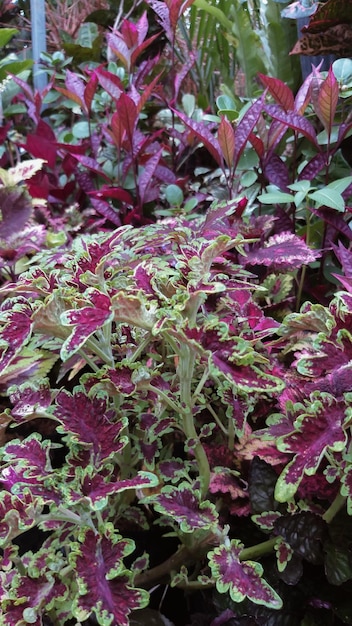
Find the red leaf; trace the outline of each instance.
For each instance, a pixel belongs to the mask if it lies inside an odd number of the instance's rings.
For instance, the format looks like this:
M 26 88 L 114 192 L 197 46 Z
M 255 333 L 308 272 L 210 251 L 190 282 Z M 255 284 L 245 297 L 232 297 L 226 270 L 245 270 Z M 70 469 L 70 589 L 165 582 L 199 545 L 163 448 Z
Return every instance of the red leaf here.
M 330 135 L 335 117 L 339 96 L 339 89 L 337 81 L 331 66 L 328 73 L 328 74 L 320 89 L 317 102 L 316 112 L 322 122 L 327 133 Z
M 258 75 L 260 79 L 264 86 L 268 88 L 269 92 L 279 105 L 280 104 L 286 111 L 294 109 L 294 98 L 293 94 L 291 90 L 285 83 L 278 79 L 267 76 L 260 73 Z
M 130 151 L 133 147 L 133 137 L 135 129 L 138 116 L 138 111 L 136 105 L 132 99 L 126 94 L 122 93 L 117 103 L 117 112 L 120 118 L 120 122 L 126 131 L 129 143 Z
M 119 77 L 110 72 L 103 69 L 104 68 L 99 67 L 96 71 L 100 85 L 112 98 L 118 100 L 121 94 L 124 90 L 123 84 Z
M 234 161 L 235 143 L 235 134 L 232 126 L 230 122 L 224 117 L 222 116 L 218 131 L 218 139 L 225 161 L 230 169 L 233 165 Z
M 91 76 L 84 90 L 84 99 L 87 109 L 88 113 L 90 113 L 91 109 L 91 105 L 95 94 L 98 82 L 98 78 L 96 73 L 94 72 Z

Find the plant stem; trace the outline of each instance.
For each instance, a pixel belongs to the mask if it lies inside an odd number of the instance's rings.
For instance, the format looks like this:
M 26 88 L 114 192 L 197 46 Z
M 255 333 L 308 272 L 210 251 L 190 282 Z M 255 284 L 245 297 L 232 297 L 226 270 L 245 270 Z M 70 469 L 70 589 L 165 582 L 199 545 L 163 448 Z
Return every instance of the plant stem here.
M 210 466 L 204 449 L 199 439 L 194 423 L 192 389 L 191 389 L 195 363 L 195 354 L 191 352 L 190 346 L 183 344 L 179 348 L 179 361 L 177 369 L 180 383 L 180 395 L 182 410 L 182 419 L 184 432 L 187 438 L 195 441 L 194 452 L 198 465 L 201 488 L 201 495 L 204 499 L 208 491 L 210 480 Z
M 341 508 L 345 505 L 346 501 L 346 497 L 341 495 L 339 492 L 330 506 L 326 511 L 323 516 L 322 516 L 325 522 L 330 523 Z

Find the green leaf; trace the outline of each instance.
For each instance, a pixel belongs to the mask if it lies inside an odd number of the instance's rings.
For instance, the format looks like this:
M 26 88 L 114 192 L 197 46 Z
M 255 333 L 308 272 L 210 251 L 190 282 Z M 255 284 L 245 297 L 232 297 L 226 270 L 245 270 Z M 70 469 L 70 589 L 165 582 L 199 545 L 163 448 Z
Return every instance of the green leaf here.
M 340 58 L 333 62 L 332 69 L 337 80 L 340 84 L 348 86 L 352 84 L 352 60 L 349 58 Z
M 324 188 L 308 194 L 309 198 L 316 202 L 320 206 L 326 206 L 334 209 L 340 212 L 344 212 L 345 208 L 345 202 L 343 198 L 340 193 L 329 187 Z
M 170 205 L 173 206 L 180 207 L 182 204 L 184 200 L 182 189 L 178 186 L 174 184 L 171 184 L 166 187 L 165 192 L 165 196 Z
M 2 48 L 7 45 L 12 38 L 17 34 L 20 32 L 15 28 L 0 28 L 0 47 Z
M 290 203 L 294 202 L 294 196 L 290 194 L 278 191 L 276 192 L 271 192 L 260 194 L 257 198 L 261 203 L 266 204 L 271 204 Z

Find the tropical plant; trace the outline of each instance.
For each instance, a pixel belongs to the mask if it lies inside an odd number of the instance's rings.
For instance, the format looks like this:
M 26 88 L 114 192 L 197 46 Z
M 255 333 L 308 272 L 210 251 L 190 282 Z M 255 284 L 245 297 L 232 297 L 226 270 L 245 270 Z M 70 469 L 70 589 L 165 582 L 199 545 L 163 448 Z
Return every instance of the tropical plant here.
M 123 227 L 112 233 L 78 238 L 71 249 L 38 254 L 33 268 L 2 288 L 0 384 L 10 403 L 2 414 L 1 484 L 1 604 L 4 625 L 60 623 L 99 624 L 129 624 L 129 615 L 149 603 L 147 590 L 169 580 L 173 588 L 218 593 L 217 607 L 212 604 L 211 619 L 225 615 L 265 623 L 280 609 L 291 615 L 289 587 L 300 583 L 301 618 L 310 616 L 309 604 L 318 590 L 305 587 L 302 560 L 315 565 L 320 577 L 327 575 L 328 588 L 346 583 L 352 578 L 346 540 L 337 535 L 340 519 L 335 516 L 349 501 L 350 398 L 348 353 L 350 342 L 345 321 L 350 312 L 350 293 L 339 293 L 328 308 L 306 305 L 299 314 L 287 316 L 281 325 L 263 312 L 250 294 L 263 288 L 245 268 L 263 265 L 284 275 L 317 257 L 297 236 L 283 232 L 258 249 L 253 241 L 270 230 L 271 217 L 242 221 L 243 201 L 214 205 L 205 216 L 190 223 L 181 218 L 137 229 Z M 340 602 L 326 606 L 326 591 L 321 589 L 318 596 L 325 605 L 322 615 L 341 612 Z M 36 542 L 28 549 L 27 538 L 35 530 Z M 155 561 L 152 546 L 157 540 L 159 562 Z M 144 549 L 137 541 L 145 533 Z

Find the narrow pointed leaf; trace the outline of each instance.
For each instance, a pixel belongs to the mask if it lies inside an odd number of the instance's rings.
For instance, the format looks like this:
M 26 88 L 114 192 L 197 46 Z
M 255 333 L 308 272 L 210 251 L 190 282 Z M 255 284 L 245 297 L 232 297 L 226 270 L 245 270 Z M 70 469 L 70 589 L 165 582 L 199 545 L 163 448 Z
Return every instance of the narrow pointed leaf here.
M 221 149 L 226 163 L 230 169 L 233 165 L 234 160 L 235 144 L 235 134 L 232 126 L 230 122 L 224 117 L 222 116 L 218 131 L 218 138 L 219 144 Z

